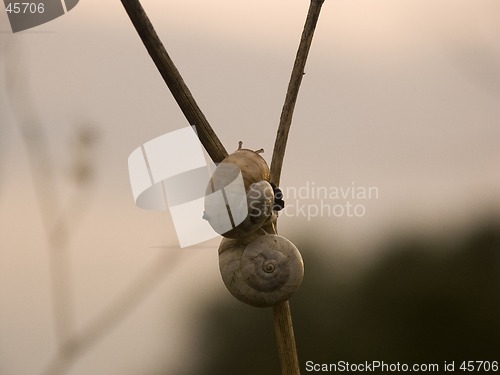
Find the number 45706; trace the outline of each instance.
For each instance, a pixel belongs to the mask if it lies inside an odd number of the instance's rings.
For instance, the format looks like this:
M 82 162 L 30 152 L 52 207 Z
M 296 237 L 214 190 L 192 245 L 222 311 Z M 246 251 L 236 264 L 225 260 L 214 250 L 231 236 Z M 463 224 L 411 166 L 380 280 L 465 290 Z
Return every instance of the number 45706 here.
M 27 14 L 44 13 L 44 3 L 34 3 L 24 2 L 20 3 L 14 2 L 16 3 L 9 3 L 6 8 L 7 13 L 9 13 L 20 14 L 18 13 Z
M 460 370 L 468 372 L 479 371 L 487 372 L 491 371 L 495 372 L 499 370 L 499 365 L 498 361 L 465 361 L 461 363 Z

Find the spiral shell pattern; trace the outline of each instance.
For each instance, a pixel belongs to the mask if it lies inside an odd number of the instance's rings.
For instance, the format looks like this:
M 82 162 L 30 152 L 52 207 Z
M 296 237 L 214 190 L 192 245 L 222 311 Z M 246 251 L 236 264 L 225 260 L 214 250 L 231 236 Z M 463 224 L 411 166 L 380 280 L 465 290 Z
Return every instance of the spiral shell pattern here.
M 241 239 L 232 239 L 224 238 L 219 247 L 219 262 L 222 278 L 228 290 L 239 300 L 256 307 L 269 307 L 288 299 L 300 286 L 303 278 L 304 268 L 302 258 L 297 248 L 287 239 L 278 235 L 256 233 Z

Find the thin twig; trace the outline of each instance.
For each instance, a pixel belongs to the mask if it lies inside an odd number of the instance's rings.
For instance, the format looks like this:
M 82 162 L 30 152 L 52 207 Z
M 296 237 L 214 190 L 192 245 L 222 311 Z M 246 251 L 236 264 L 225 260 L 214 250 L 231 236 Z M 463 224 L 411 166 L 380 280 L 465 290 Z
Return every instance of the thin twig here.
M 275 331 L 277 340 L 277 344 L 281 367 L 282 375 L 300 375 L 300 369 L 297 352 L 290 308 L 289 301 L 285 301 L 273 306 L 273 312 Z
M 297 53 L 288 88 L 282 112 L 275 142 L 270 171 L 270 180 L 279 186 L 282 167 L 289 131 L 291 124 L 294 110 L 299 90 L 301 84 L 308 55 L 314 33 L 321 9 L 324 0 L 311 0 L 309 9 L 301 39 Z
M 324 0 L 311 0 L 309 9 L 291 76 L 282 112 L 275 142 L 270 171 L 270 180 L 279 186 L 281 173 L 289 131 L 291 124 L 296 101 L 302 80 L 307 59 L 314 33 L 321 9 Z M 300 369 L 294 335 L 290 306 L 288 301 L 284 301 L 273 307 L 273 312 L 275 329 L 282 373 L 284 375 L 300 375 Z M 276 232 L 276 222 L 272 229 Z
M 26 94 L 29 90 L 28 83 L 23 74 L 16 74 L 23 69 L 22 60 L 14 53 L 6 65 L 7 75 L 8 98 L 13 109 L 16 124 L 19 128 L 25 145 L 35 192 L 48 244 L 49 271 L 50 277 L 54 318 L 54 330 L 58 348 L 62 347 L 74 328 L 74 316 L 72 296 L 72 283 L 70 263 L 68 256 L 67 242 L 69 229 L 65 221 L 54 231 L 54 225 L 59 215 L 62 211 L 54 181 L 54 168 L 50 157 L 49 146 L 43 128 L 40 123 L 35 104 L 31 101 L 31 97 Z
M 44 375 L 56 375 L 64 373 L 74 362 L 91 348 L 111 331 L 141 303 L 165 277 L 171 274 L 170 271 L 177 267 L 182 257 L 182 252 L 177 252 L 174 257 L 170 252 L 162 252 L 157 257 L 145 270 L 141 272 L 119 296 L 103 311 L 98 315 L 78 334 L 66 342 L 63 348 L 56 353 L 42 373 Z
M 191 93 L 167 52 L 150 21 L 142 6 L 138 0 L 121 0 L 124 7 L 146 48 L 160 73 L 190 125 L 195 125 L 198 137 L 212 159 L 216 163 L 221 162 L 228 154 L 221 142 L 217 136 L 199 107 Z

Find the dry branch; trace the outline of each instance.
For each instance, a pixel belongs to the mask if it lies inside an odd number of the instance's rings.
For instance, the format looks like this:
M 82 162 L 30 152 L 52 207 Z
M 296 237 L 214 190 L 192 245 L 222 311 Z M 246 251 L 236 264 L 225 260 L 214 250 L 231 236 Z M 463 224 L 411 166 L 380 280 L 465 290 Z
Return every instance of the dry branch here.
M 216 163 L 222 161 L 228 154 L 224 147 L 202 112 L 173 62 L 167 52 L 150 21 L 142 6 L 138 0 L 121 0 L 123 5 L 152 59 L 179 106 L 184 114 L 190 125 L 194 125 L 197 131 L 198 137 L 212 159 Z
M 282 166 L 284 158 L 287 140 L 295 106 L 305 67 L 307 58 L 322 5 L 325 0 L 311 0 L 309 9 L 301 39 L 297 53 L 282 112 L 275 142 L 270 171 L 270 180 L 277 185 L 279 185 Z
M 270 180 L 279 186 L 281 172 L 289 131 L 291 124 L 296 101 L 302 80 L 307 59 L 314 33 L 321 9 L 324 0 L 311 0 L 310 6 L 304 27 L 288 87 L 287 93 L 281 115 L 274 148 L 270 170 Z M 283 375 L 300 375 L 300 369 L 296 347 L 289 301 L 285 301 L 273 307 L 274 322 L 281 367 Z

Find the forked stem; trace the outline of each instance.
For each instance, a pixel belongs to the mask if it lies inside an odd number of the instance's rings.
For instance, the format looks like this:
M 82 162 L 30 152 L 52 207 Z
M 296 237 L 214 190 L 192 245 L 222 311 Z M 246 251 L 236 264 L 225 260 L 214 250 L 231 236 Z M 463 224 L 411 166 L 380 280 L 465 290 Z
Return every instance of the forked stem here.
M 121 0 L 140 37 L 163 78 L 190 124 L 196 126 L 198 137 L 215 163 L 222 161 L 227 154 L 225 149 L 198 106 L 156 33 L 139 0 Z M 309 10 L 296 57 L 281 116 L 273 153 L 271 167 L 271 181 L 279 185 L 280 178 L 289 130 L 308 54 L 319 15 L 324 0 L 311 0 Z M 273 307 L 274 322 L 282 371 L 282 375 L 300 375 L 300 369 L 295 342 L 289 302 L 285 301 Z

